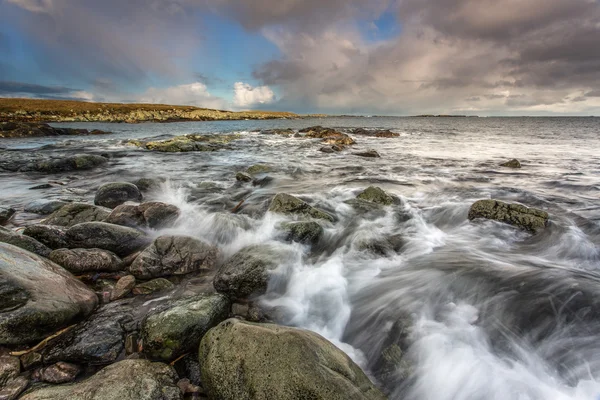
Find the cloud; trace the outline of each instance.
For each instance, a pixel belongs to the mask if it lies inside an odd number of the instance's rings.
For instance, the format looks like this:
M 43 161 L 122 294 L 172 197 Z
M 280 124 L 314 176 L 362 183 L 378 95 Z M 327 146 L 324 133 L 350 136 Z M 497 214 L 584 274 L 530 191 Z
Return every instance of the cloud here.
M 19 82 L 5 81 L 0 81 L 0 94 L 19 94 L 42 95 L 65 95 L 77 91 L 77 89 L 59 86 L 46 86 Z
M 267 104 L 273 102 L 275 99 L 275 93 L 267 86 L 253 87 L 247 83 L 239 82 L 234 83 L 234 98 L 233 102 L 236 107 L 243 108 L 254 107 L 258 105 Z
M 150 88 L 143 93 L 133 97 L 132 101 L 144 103 L 151 103 L 177 105 L 189 105 L 206 108 L 219 109 L 224 109 L 229 107 L 224 99 L 211 95 L 207 89 L 206 85 L 200 82 L 195 83 L 187 84 L 164 88 Z

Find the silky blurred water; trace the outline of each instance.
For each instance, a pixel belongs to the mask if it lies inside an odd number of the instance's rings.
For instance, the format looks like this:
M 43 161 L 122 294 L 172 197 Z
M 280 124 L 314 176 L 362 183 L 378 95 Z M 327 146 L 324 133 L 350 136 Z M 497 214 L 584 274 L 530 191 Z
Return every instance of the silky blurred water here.
M 328 118 L 322 119 L 151 124 L 62 124 L 71 127 L 109 130 L 115 133 L 109 136 L 0 140 L 0 155 L 18 152 L 25 157 L 93 152 L 110 156 L 109 165 L 86 173 L 45 174 L 0 172 L 1 204 L 19 208 L 33 199 L 46 198 L 92 201 L 98 185 L 111 181 L 133 181 L 141 177 L 164 178 L 166 182 L 146 198 L 176 203 L 184 212 L 177 226 L 168 232 L 191 234 L 219 246 L 223 260 L 249 244 L 272 244 L 284 254 L 262 303 L 279 311 L 280 322 L 321 333 L 351 356 L 394 399 L 597 399 L 600 394 L 600 147 L 600 118 Z M 278 225 L 292 218 L 264 211 L 273 195 L 280 192 L 291 193 L 336 216 L 336 222 L 325 224 L 325 238 L 315 248 L 283 242 Z M 536 236 L 493 221 L 468 222 L 467 213 L 472 202 L 486 198 L 511 201 L 546 210 L 551 216 L 548 228 Z M 238 133 L 241 137 L 229 149 L 207 153 L 153 153 L 123 144 L 125 139 L 169 136 L 194 133 Z M 354 127 L 388 129 L 401 134 L 396 138 L 355 137 L 354 149 L 332 154 L 321 153 L 319 140 L 258 134 L 255 129 L 284 128 L 298 129 L 318 124 L 348 132 Z M 386 207 L 380 212 L 361 214 L 345 203 L 369 185 L 376 185 L 402 199 L 402 204 Z M 271 182 L 263 187 L 236 183 L 235 173 L 257 163 L 271 165 Z M 393 237 L 403 238 L 401 251 L 384 253 L 365 250 L 363 244 Z M 400 351 L 403 362 L 382 366 L 382 354 L 392 345 Z M 368 159 L 351 155 L 352 151 L 376 149 L 382 158 Z M 524 167 L 516 170 L 499 167 L 500 162 L 517 157 Z M 14 222 L 26 225 L 37 216 L 21 213 Z M 33 185 L 53 181 L 51 189 L 29 190 Z M 244 199 L 239 213 L 230 211 Z

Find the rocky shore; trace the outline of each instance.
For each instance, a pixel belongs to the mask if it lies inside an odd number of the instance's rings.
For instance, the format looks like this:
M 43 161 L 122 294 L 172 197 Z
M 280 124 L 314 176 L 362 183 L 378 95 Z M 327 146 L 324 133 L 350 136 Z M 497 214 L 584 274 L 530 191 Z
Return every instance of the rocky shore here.
M 134 182 L 107 182 L 98 188 L 92 202 L 46 200 L 26 206 L 26 210 L 7 208 L 0 209 L 0 250 L 0 399 L 55 400 L 164 399 L 385 399 L 387 381 L 409 376 L 413 365 L 405 353 L 407 336 L 401 333 L 383 347 L 373 367 L 374 382 L 344 352 L 318 334 L 306 330 L 280 325 L 280 309 L 267 307 L 259 301 L 271 282 L 285 279 L 277 269 L 286 251 L 270 244 L 248 245 L 229 257 L 222 257 L 222 249 L 191 236 L 168 233 L 182 219 L 182 211 L 175 205 L 147 199 L 146 190 L 157 182 L 147 179 Z M 278 227 L 283 241 L 296 242 L 317 249 L 326 229 L 340 217 L 331 209 L 324 210 L 289 193 L 279 193 L 268 199 L 267 212 L 294 218 Z M 473 204 L 467 218 L 474 223 L 484 219 L 510 225 L 534 235 L 544 230 L 550 217 L 544 211 L 494 200 L 482 200 Z M 223 150 L 238 137 L 231 135 L 212 136 L 188 135 L 157 141 L 132 141 L 130 145 L 157 152 L 198 152 Z M 356 144 L 357 139 L 333 129 L 316 126 L 298 131 L 283 129 L 255 132 L 260 135 L 279 135 L 295 139 L 314 140 L 324 153 L 342 153 Z M 101 155 L 85 154 L 68 158 L 8 163 L 15 170 L 49 174 L 99 168 L 110 159 Z M 361 215 L 377 215 L 388 208 L 402 208 L 403 200 L 376 186 L 369 186 L 345 203 Z M 269 165 L 255 164 L 230 177 L 232 185 L 251 189 L 268 183 Z M 364 251 L 386 254 L 401 253 L 407 238 L 397 234 L 383 240 L 364 241 L 361 245 Z M 351 132 L 357 137 L 395 138 L 394 132 L 362 129 Z M 19 225 L 14 218 L 21 212 L 36 213 L 45 219 L 38 223 Z M 399 320 L 395 329 L 402 333 L 411 330 L 411 318 Z M 365 157 L 378 157 L 377 151 L 347 153 Z M 244 201 L 230 212 L 236 213 Z
M 129 123 L 152 122 L 203 121 L 228 120 L 240 120 L 287 119 L 300 118 L 297 114 L 286 112 L 254 111 L 245 111 L 237 112 L 199 108 L 190 106 L 179 106 L 147 104 L 95 103 L 88 102 L 53 100 L 17 99 L 0 98 L 0 121 L 11 122 L 118 122 Z

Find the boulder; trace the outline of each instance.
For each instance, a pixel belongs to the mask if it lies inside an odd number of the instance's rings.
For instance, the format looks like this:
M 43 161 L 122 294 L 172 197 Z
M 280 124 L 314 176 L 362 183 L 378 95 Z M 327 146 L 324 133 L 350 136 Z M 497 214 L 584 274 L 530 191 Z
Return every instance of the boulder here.
M 375 137 L 382 138 L 389 138 L 398 137 L 401 135 L 400 134 L 393 132 L 389 130 L 369 130 L 361 128 L 357 128 L 352 131 L 353 134 L 360 135 Z
M 10 244 L 31 252 L 43 257 L 47 257 L 50 253 L 51 249 L 34 239 L 30 237 L 8 229 L 0 226 L 0 242 Z
M 105 208 L 83 203 L 71 203 L 64 206 L 49 216 L 43 223 L 49 225 L 53 225 L 70 227 L 80 223 L 89 222 L 104 221 L 110 214 L 110 209 Z
M 170 361 L 186 353 L 196 349 L 205 333 L 210 329 L 229 317 L 230 303 L 227 297 L 221 294 L 201 294 L 195 296 L 181 299 L 165 304 L 152 310 L 142 323 L 141 328 L 141 337 L 144 344 L 143 352 L 152 358 Z
M 68 204 L 68 202 L 60 200 L 36 200 L 29 203 L 24 206 L 24 211 L 26 212 L 43 215 L 48 215 L 58 210 L 64 206 Z
M 27 388 L 29 384 L 29 380 L 22 376 L 13 379 L 0 386 L 0 399 L 5 400 L 13 400 L 17 399 L 22 392 Z
M 226 148 L 228 144 L 240 138 L 240 135 L 235 134 L 231 135 L 217 134 L 219 135 L 210 135 L 188 134 L 189 135 L 178 136 L 165 140 L 143 142 L 139 141 L 129 141 L 129 143 L 152 151 L 165 152 L 190 152 L 195 151 L 204 152 L 217 151 Z
M 10 207 L 8 207 L 0 206 L 0 225 L 4 225 L 13 217 L 16 212 L 16 210 Z
M 19 376 L 20 372 L 20 362 L 19 358 L 6 355 L 0 355 L 0 387 L 4 386 L 7 382 L 14 379 Z
M 322 236 L 324 232 L 323 227 L 316 222 L 312 221 L 303 221 L 299 222 L 282 223 L 281 228 L 285 235 L 287 240 L 307 244 L 316 244 Z
M 236 180 L 239 182 L 250 182 L 254 179 L 249 174 L 242 172 L 238 172 L 236 175 Z
M 131 274 L 140 279 L 148 279 L 173 275 L 182 275 L 203 270 L 209 270 L 213 268 L 215 264 L 218 252 L 217 248 L 195 238 L 186 236 L 162 236 L 157 239 L 135 259 L 129 269 Z
M 323 139 L 323 143 L 325 144 L 343 146 L 352 145 L 356 143 L 351 137 L 344 133 L 342 133 L 331 128 L 325 128 L 321 126 L 316 126 L 303 129 L 300 132 L 306 133 L 304 137 L 311 138 L 318 138 Z
M 57 363 L 47 367 L 41 368 L 35 371 L 32 376 L 34 380 L 50 383 L 57 384 L 65 383 L 73 381 L 82 371 L 80 367 L 74 364 L 62 362 Z
M 139 189 L 134 184 L 123 182 L 115 182 L 111 183 L 108 183 L 101 186 L 96 193 L 94 204 L 109 208 L 114 208 L 128 201 L 138 202 L 142 200 L 142 195 Z
M 502 167 L 505 167 L 517 169 L 521 168 L 521 164 L 518 159 L 513 159 L 511 160 L 501 164 Z
M 132 291 L 134 295 L 145 295 L 171 290 L 175 288 L 174 284 L 168 280 L 164 278 L 158 278 L 142 283 L 135 286 Z
M 87 170 L 95 168 L 104 164 L 108 161 L 108 159 L 99 155 L 89 154 L 83 154 L 74 156 L 55 158 L 50 158 L 30 163 L 23 168 L 24 171 L 34 171 L 46 173 L 56 173 L 73 171 L 78 170 Z
M 28 236 L 36 240 L 51 249 L 59 249 L 68 247 L 67 237 L 66 234 L 67 228 L 59 226 L 47 225 L 29 225 L 23 231 L 23 235 Z
M 396 234 L 389 237 L 378 239 L 363 240 L 358 242 L 357 247 L 358 251 L 365 251 L 373 253 L 383 257 L 394 256 L 392 255 L 400 253 L 406 244 L 406 240 L 404 236 L 400 234 Z
M 67 232 L 67 240 L 71 248 L 98 248 L 111 251 L 121 257 L 131 254 L 147 245 L 150 241 L 149 237 L 141 231 L 132 228 L 101 222 L 86 222 L 71 227 Z
M 278 249 L 270 245 L 254 245 L 243 248 L 235 254 L 223 264 L 215 276 L 213 284 L 216 290 L 227 295 L 233 299 L 244 299 L 253 296 L 257 296 L 265 293 L 267 289 L 271 271 L 275 270 L 278 267 L 282 254 Z
M 261 164 L 257 164 L 251 166 L 247 168 L 246 173 L 250 175 L 254 175 L 271 172 L 273 168 L 267 165 Z
M 41 387 L 30 391 L 20 398 L 24 400 L 116 400 L 181 400 L 181 392 L 177 386 L 178 376 L 173 368 L 165 364 L 138 359 L 129 359 L 108 366 L 89 378 L 77 383 L 54 386 Z
M 112 252 L 105 250 L 95 248 L 89 249 L 63 249 L 52 250 L 48 258 L 59 265 L 60 265 L 72 273 L 79 274 L 86 272 L 114 272 L 122 269 L 122 260 Z
M 392 205 L 394 202 L 394 198 L 385 192 L 385 191 L 378 187 L 370 186 L 358 195 L 357 196 L 358 199 L 371 202 L 382 205 Z
M 358 152 L 352 153 L 353 155 L 368 158 L 379 158 L 381 157 L 377 151 L 373 149 L 362 152 Z
M 154 178 L 141 178 L 134 182 L 134 185 L 142 192 L 146 192 L 158 189 L 164 181 L 164 179 Z
M 335 221 L 333 217 L 325 212 L 311 206 L 307 203 L 300 199 L 291 195 L 284 193 L 278 193 L 273 199 L 269 207 L 269 211 L 276 213 L 298 215 L 306 216 L 318 219 L 323 219 L 331 222 Z
M 520 204 L 510 203 L 506 203 L 496 200 L 481 200 L 474 203 L 471 207 L 468 214 L 468 219 L 472 220 L 480 218 L 494 220 L 519 227 L 520 228 L 534 233 L 544 228 L 547 224 L 549 217 L 548 213 L 538 209 L 526 207 Z
M 133 298 L 115 301 L 104 305 L 86 320 L 81 322 L 71 329 L 57 337 L 50 340 L 44 348 L 39 350 L 45 364 L 52 364 L 60 361 L 76 363 L 84 365 L 91 364 L 107 364 L 115 361 L 123 353 L 125 346 L 125 338 L 129 333 L 134 332 L 138 329 L 138 318 L 139 306 Z
M 171 227 L 180 215 L 180 209 L 175 206 L 160 202 L 147 202 L 139 205 L 123 204 L 116 207 L 107 218 L 105 222 L 125 226 L 157 229 Z
M 361 369 L 344 353 L 318 334 L 304 330 L 270 324 L 257 324 L 230 318 L 209 331 L 202 339 L 199 350 L 199 359 L 202 366 L 202 383 L 210 398 L 225 400 L 276 399 L 280 400 L 305 399 L 340 400 L 359 399 L 363 400 L 372 399 L 382 400 L 386 398 L 382 392 L 374 386 Z
M 97 296 L 82 283 L 61 267 L 32 253 L 8 244 L 0 243 L 0 345 L 11 345 L 26 344 L 40 340 L 80 318 L 87 316 L 95 307 L 97 303 Z
M 136 282 L 135 277 L 131 275 L 127 275 L 119 279 L 116 284 L 111 293 L 110 301 L 117 300 L 124 297 L 130 293 L 135 286 Z

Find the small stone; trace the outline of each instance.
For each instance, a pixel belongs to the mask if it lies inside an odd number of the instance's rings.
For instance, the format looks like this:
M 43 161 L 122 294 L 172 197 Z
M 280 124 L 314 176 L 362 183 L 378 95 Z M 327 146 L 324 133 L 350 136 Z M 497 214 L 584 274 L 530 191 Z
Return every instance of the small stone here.
M 517 169 L 521 168 L 521 164 L 518 159 L 513 159 L 509 161 L 502 164 L 500 165 L 503 167 L 505 167 Z
M 10 356 L 0 356 L 0 387 L 10 380 L 14 379 L 19 375 L 20 371 L 20 362 L 19 358 Z
M 54 187 L 51 184 L 47 183 L 46 184 L 42 184 L 35 186 L 29 188 L 29 190 L 35 190 L 48 189 Z
M 188 394 L 201 393 L 202 391 L 200 387 L 192 384 L 189 379 L 185 378 L 180 380 L 177 384 L 177 385 L 183 394 Z
M 20 355 L 20 360 L 22 367 L 24 370 L 28 370 L 39 367 L 42 365 L 42 355 L 39 353 L 31 351 L 21 356 Z
M 251 175 L 255 175 L 263 173 L 267 173 L 272 171 L 272 167 L 271 167 L 267 165 L 260 164 L 256 164 L 247 168 L 246 173 Z
M 285 193 L 278 193 L 273 199 L 269 207 L 269 211 L 277 213 L 286 214 L 304 215 L 314 218 L 327 220 L 333 222 L 335 218 L 323 211 L 313 207 L 299 198 L 293 196 Z
M 139 351 L 138 346 L 138 334 L 134 332 L 135 333 L 131 333 L 126 336 L 125 345 L 125 351 L 127 355 L 130 355 L 138 352 Z
M 367 201 L 383 205 L 390 205 L 394 203 L 394 198 L 385 192 L 385 191 L 378 187 L 370 186 L 362 192 L 357 196 L 358 199 Z
M 42 215 L 46 215 L 51 214 L 61 208 L 68 203 L 64 201 L 58 200 L 36 200 L 29 203 L 24 206 L 24 211 L 29 213 L 33 213 Z
M 57 384 L 69 382 L 73 381 L 81 372 L 81 368 L 74 364 L 63 362 L 59 362 L 55 364 L 35 371 L 33 375 L 33 378 L 39 381 Z
M 353 155 L 362 157 L 371 158 L 379 158 L 381 157 L 377 151 L 373 150 L 367 150 L 369 151 L 351 153 L 353 154 Z
M 124 297 L 131 292 L 134 287 L 136 283 L 135 277 L 131 275 L 128 275 L 121 278 L 117 281 L 116 285 L 111 294 L 111 301 L 113 301 Z
M 77 274 L 87 272 L 114 272 L 122 269 L 122 261 L 118 256 L 110 251 L 101 249 L 58 249 L 51 252 L 48 258 L 73 273 Z
M 326 153 L 332 153 L 334 152 L 334 148 L 333 150 L 332 146 L 324 146 L 319 149 L 319 151 Z
M 10 207 L 6 207 L 0 206 L 0 225 L 4 225 L 13 217 L 16 212 L 16 210 Z
M 238 172 L 236 175 L 236 180 L 240 182 L 251 182 L 253 178 L 248 174 L 243 172 Z
M 123 182 L 115 182 L 102 185 L 98 190 L 94 199 L 94 203 L 99 206 L 103 206 L 109 208 L 114 208 L 128 201 L 142 201 L 142 195 L 139 189 L 134 184 Z
M 20 394 L 28 387 L 29 383 L 28 379 L 24 377 L 20 376 L 8 382 L 3 386 L 0 385 L 0 400 L 13 400 L 17 399 Z

